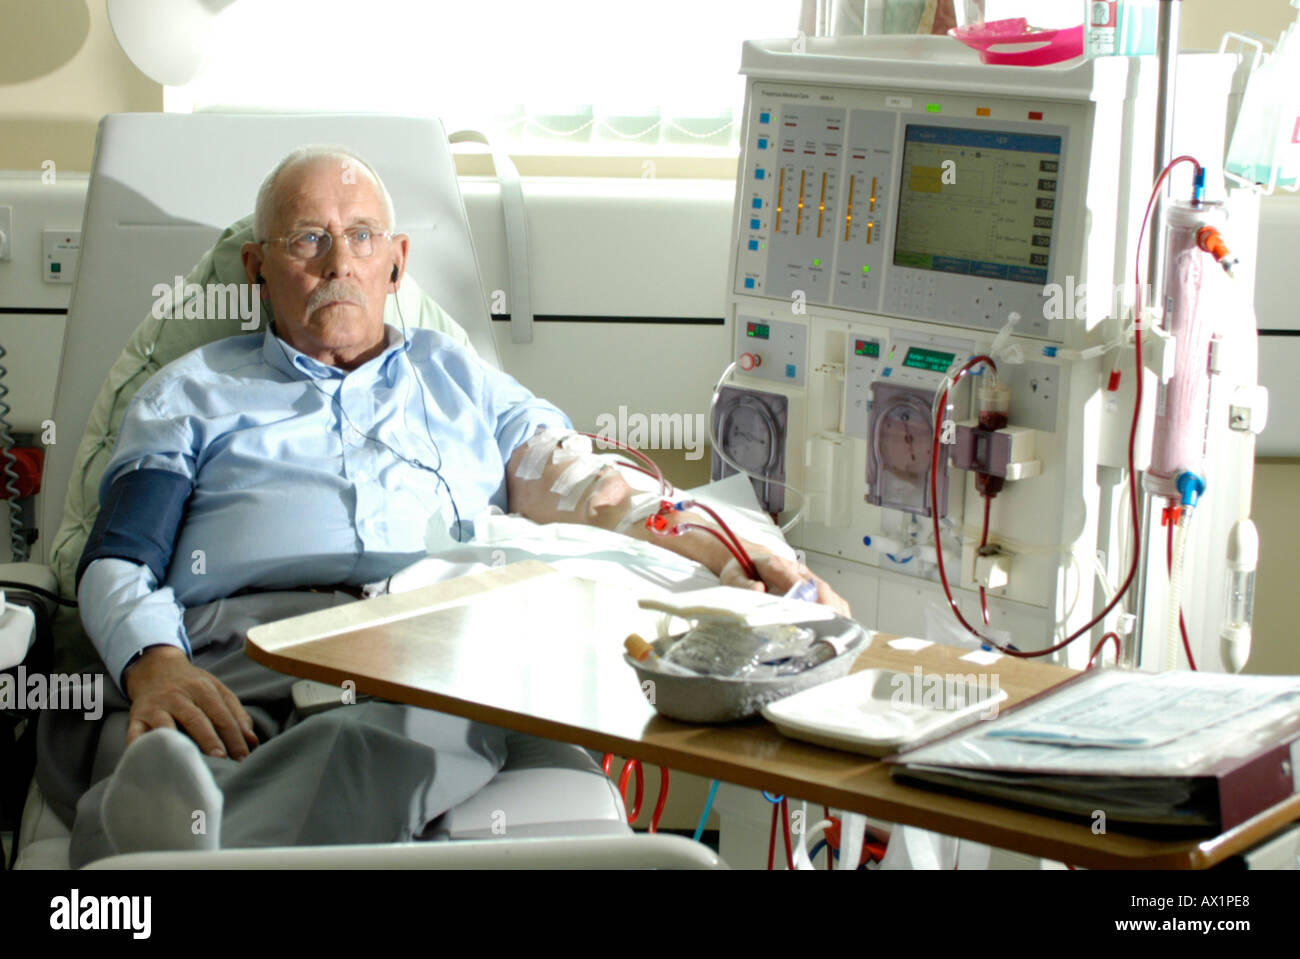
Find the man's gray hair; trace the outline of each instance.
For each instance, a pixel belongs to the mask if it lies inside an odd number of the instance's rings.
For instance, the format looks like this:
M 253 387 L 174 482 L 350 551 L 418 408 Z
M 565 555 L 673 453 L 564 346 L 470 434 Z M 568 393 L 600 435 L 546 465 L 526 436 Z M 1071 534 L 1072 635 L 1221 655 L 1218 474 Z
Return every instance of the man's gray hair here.
M 395 230 L 395 216 L 393 203 L 390 194 L 375 170 L 366 160 L 345 147 L 328 145 L 310 145 L 297 148 L 280 161 L 262 182 L 257 195 L 254 213 L 254 240 L 261 242 L 269 240 L 272 219 L 276 211 L 272 205 L 275 186 L 280 174 L 287 169 L 318 159 L 337 159 L 353 170 L 358 170 L 372 181 L 383 203 L 387 220 L 385 230 Z

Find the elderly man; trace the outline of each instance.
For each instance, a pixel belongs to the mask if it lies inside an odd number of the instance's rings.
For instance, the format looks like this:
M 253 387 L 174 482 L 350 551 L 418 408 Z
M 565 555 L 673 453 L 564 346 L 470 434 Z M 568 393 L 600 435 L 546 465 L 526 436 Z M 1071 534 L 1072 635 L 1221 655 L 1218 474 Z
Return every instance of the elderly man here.
M 393 205 L 380 179 L 362 158 L 334 148 L 308 148 L 292 153 L 268 175 L 256 199 L 255 239 L 242 250 L 248 280 L 258 284 L 271 321 L 266 332 L 214 342 L 163 368 L 133 398 L 101 486 L 101 513 L 78 570 L 83 623 L 123 696 L 98 737 L 92 787 L 79 801 L 72 848 L 74 866 L 111 853 L 143 849 L 407 840 L 488 782 L 505 761 L 508 734 L 483 724 L 391 703 L 370 703 L 303 719 L 291 711 L 290 679 L 256 665 L 242 654 L 242 636 L 251 625 L 351 599 L 357 585 L 382 579 L 423 556 L 429 539 L 466 538 L 469 519 L 492 504 L 543 522 L 569 520 L 615 528 L 630 514 L 631 492 L 615 470 L 593 477 L 576 504 L 559 502 L 548 457 L 542 477 L 522 475 L 520 464 L 539 430 L 570 427 L 564 414 L 435 331 L 398 331 L 383 322 L 385 299 L 403 280 L 410 238 L 394 231 Z M 776 557 L 758 559 L 764 585 L 749 581 L 723 546 L 703 532 L 655 540 L 701 563 L 732 585 L 783 590 L 812 574 Z M 818 580 L 821 600 L 846 610 L 842 600 Z M 652 536 L 637 522 L 631 535 Z

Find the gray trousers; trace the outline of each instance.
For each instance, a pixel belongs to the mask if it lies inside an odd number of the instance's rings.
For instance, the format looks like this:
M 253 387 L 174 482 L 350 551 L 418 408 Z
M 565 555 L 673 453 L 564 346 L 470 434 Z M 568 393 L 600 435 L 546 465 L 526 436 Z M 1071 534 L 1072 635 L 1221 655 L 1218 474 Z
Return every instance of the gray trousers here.
M 340 707 L 302 720 L 293 710 L 291 688 L 296 679 L 256 664 L 243 653 L 243 637 L 252 626 L 353 600 L 345 594 L 278 592 L 243 596 L 189 609 L 184 618 L 195 662 L 231 689 L 249 712 L 261 744 L 243 761 L 203 756 L 223 794 L 221 846 L 228 848 L 406 841 L 418 837 L 434 819 L 475 794 L 495 776 L 506 760 L 508 732 L 499 728 L 428 710 L 385 702 L 370 702 Z M 93 723 L 74 713 L 46 712 L 38 731 L 38 783 L 51 806 L 67 822 L 72 820 L 71 865 L 75 868 L 115 852 L 104 831 L 101 810 L 104 790 L 124 751 L 129 705 L 106 676 L 104 716 Z

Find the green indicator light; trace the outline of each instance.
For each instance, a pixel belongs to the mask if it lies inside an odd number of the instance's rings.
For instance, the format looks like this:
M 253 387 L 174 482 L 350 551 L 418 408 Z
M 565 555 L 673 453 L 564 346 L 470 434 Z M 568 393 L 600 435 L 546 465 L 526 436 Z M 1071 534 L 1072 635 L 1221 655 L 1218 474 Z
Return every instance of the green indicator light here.
M 930 113 L 940 113 L 940 105 L 937 103 L 931 103 L 926 105 L 926 111 Z
M 862 270 L 863 274 L 868 274 L 870 271 L 870 265 L 863 265 Z
M 820 258 L 815 258 L 812 263 L 813 266 L 820 266 L 821 264 Z

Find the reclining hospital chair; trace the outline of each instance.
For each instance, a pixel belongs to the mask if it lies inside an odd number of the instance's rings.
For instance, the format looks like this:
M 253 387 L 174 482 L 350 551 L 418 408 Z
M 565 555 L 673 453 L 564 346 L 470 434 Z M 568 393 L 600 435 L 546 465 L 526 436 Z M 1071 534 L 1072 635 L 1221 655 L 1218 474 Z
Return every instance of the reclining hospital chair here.
M 267 172 L 295 146 L 316 143 L 347 145 L 377 168 L 394 198 L 399 230 L 412 236 L 407 275 L 399 294 L 406 325 L 437 327 L 470 344 L 487 363 L 500 367 L 487 306 L 447 137 L 437 120 L 376 116 L 127 114 L 106 116 L 100 124 L 82 231 L 82 249 L 68 319 L 56 397 L 56 442 L 46 448 L 39 550 L 49 563 L 0 566 L 0 577 L 54 588 L 71 598 L 75 568 L 98 509 L 97 487 L 127 401 L 158 368 L 205 342 L 243 332 L 239 317 L 171 320 L 151 316 L 156 284 L 174 285 L 176 277 L 244 283 L 238 259 L 258 186 Z M 574 745 L 543 741 L 516 752 L 488 787 L 438 820 L 434 835 L 451 841 L 182 853 L 140 853 L 101 860 L 95 867 L 243 868 L 318 867 L 714 867 L 721 863 L 706 847 L 674 836 L 632 834 L 619 795 L 586 751 Z M 70 830 L 46 801 L 32 778 L 16 839 L 18 868 L 67 868 Z M 93 655 L 73 610 L 62 610 L 57 625 L 53 671 L 82 669 Z M 492 839 L 492 811 L 510 808 L 509 837 Z M 27 661 L 49 663 L 51 652 L 37 644 Z M 386 318 L 397 316 L 390 293 Z

